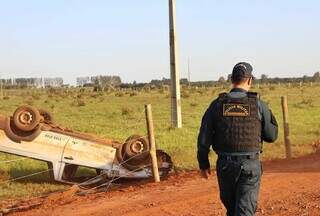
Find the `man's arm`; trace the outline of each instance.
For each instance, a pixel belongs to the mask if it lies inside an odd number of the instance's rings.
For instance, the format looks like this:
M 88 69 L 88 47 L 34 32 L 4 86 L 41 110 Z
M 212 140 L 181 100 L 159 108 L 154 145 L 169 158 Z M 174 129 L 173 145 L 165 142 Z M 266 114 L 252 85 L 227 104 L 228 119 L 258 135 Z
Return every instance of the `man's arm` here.
M 214 130 L 213 127 L 213 109 L 215 104 L 215 100 L 209 107 L 206 111 L 202 119 L 201 125 L 198 137 L 197 150 L 197 157 L 199 165 L 200 170 L 205 170 L 210 169 L 210 165 L 209 161 L 208 156 L 210 149 L 211 144 L 212 146 Z
M 278 137 L 278 124 L 275 117 L 272 112 L 268 107 L 263 101 L 259 101 L 260 103 L 260 108 L 262 120 L 262 137 L 263 141 L 270 142 L 274 142 Z

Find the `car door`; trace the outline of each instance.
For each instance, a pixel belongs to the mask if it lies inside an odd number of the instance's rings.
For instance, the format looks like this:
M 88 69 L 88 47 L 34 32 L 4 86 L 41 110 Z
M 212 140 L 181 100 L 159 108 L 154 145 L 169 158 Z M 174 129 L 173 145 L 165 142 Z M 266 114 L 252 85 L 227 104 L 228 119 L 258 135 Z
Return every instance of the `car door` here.
M 63 162 L 70 164 L 74 164 L 76 165 L 90 167 L 100 169 L 112 169 L 112 168 L 116 153 L 116 149 L 111 146 L 100 144 L 95 142 L 82 139 L 78 138 L 71 137 L 67 143 L 64 150 L 63 155 Z

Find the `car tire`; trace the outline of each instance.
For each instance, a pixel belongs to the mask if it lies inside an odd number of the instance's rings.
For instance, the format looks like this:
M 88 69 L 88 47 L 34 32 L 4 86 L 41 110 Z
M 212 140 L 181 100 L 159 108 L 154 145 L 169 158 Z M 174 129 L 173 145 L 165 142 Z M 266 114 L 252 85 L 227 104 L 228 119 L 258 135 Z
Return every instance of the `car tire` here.
M 5 122 L 5 126 L 4 131 L 7 137 L 11 140 L 19 143 L 22 141 L 30 142 L 40 135 L 41 131 L 41 130 L 39 126 L 34 129 L 35 130 L 29 131 L 23 131 L 18 129 L 11 118 L 6 118 Z
M 39 109 L 40 116 L 42 117 L 44 122 L 47 123 L 53 123 L 54 121 L 53 115 L 49 112 L 43 109 Z
M 35 108 L 31 106 L 27 105 L 23 105 L 23 106 L 18 107 L 15 111 L 13 115 L 13 121 L 15 125 L 19 130 L 24 131 L 31 131 L 33 130 L 39 125 L 41 117 L 39 111 Z
M 139 135 L 133 135 L 129 137 L 128 137 L 124 144 L 124 148 L 123 149 L 126 156 L 131 157 L 135 156 L 138 158 L 139 158 L 143 155 L 145 155 L 144 152 L 148 152 L 150 150 L 150 146 L 148 141 L 146 138 Z M 137 156 L 135 155 L 140 154 L 142 155 Z
M 117 156 L 119 164 L 120 164 L 124 167 L 129 170 L 134 170 L 136 171 L 143 168 L 145 165 L 150 163 L 150 153 L 149 155 L 150 148 L 148 140 L 143 137 L 139 135 L 132 135 L 126 140 L 124 144 L 120 146 L 117 150 Z M 141 153 L 137 153 L 137 150 L 133 151 L 132 149 L 132 145 L 139 140 L 139 145 L 143 145 L 143 150 Z

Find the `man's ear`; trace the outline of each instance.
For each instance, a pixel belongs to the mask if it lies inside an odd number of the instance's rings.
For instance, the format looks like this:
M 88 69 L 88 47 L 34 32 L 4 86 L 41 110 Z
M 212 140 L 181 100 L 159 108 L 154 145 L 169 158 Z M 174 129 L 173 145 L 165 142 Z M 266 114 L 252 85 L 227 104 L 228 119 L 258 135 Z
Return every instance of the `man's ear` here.
M 248 80 L 248 85 L 251 86 L 252 82 L 252 78 L 251 76 Z

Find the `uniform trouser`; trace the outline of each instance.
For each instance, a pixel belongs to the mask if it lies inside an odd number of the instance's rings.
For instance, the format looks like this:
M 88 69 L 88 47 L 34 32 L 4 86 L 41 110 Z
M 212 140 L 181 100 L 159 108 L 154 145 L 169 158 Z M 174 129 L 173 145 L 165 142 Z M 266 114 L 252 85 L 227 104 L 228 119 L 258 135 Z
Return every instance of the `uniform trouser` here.
M 238 160 L 222 158 L 218 158 L 216 167 L 219 186 L 220 192 L 220 198 L 227 210 L 227 216 L 251 216 L 255 214 L 257 208 L 257 204 L 261 177 L 262 173 L 262 169 L 261 162 L 257 159 L 240 159 Z

